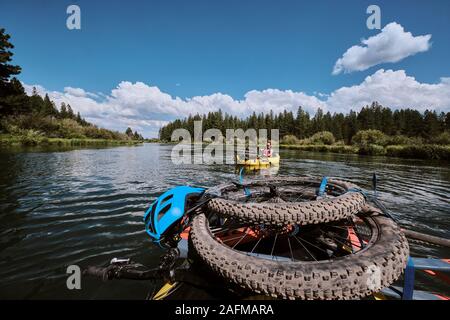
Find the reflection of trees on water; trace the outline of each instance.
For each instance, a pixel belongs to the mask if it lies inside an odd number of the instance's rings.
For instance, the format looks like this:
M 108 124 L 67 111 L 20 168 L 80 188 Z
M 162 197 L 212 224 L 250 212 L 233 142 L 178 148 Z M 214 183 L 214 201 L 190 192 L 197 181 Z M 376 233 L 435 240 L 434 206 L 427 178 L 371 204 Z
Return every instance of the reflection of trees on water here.
M 20 191 L 21 176 L 23 169 L 23 161 L 20 161 L 20 154 L 9 152 L 7 153 L 0 153 L 0 231 L 0 270 L 7 259 L 3 252 L 7 248 L 21 241 L 25 236 L 22 227 L 24 215 L 20 213 L 20 206 L 19 199 L 24 191 Z

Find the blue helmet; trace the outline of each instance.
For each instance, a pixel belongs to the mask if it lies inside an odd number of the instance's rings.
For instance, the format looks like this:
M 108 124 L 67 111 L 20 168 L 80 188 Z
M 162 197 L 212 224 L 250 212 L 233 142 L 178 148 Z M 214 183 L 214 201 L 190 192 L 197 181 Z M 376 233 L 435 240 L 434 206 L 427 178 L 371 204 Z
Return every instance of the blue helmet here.
M 153 241 L 159 243 L 164 237 L 166 232 L 173 226 L 182 219 L 185 214 L 187 201 L 193 197 L 200 197 L 205 190 L 204 188 L 184 186 L 178 186 L 167 191 L 157 198 L 150 206 L 144 215 L 144 220 L 146 232 L 149 234 Z

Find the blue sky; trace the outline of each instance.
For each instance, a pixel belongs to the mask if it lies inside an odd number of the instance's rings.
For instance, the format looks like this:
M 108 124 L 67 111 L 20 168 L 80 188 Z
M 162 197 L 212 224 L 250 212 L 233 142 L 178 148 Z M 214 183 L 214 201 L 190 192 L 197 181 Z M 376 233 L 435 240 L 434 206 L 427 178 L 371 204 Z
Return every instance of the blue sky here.
M 104 105 L 111 97 L 118 99 L 111 91 L 118 88 L 128 92 L 137 89 L 133 85 L 141 82 L 149 87 L 139 87 L 149 96 L 155 93 L 147 88 L 155 88 L 174 99 L 178 97 L 184 101 L 196 96 L 207 97 L 226 109 L 226 101 L 214 94 L 221 93 L 239 101 L 245 100 L 248 91 L 271 89 L 304 93 L 307 97 L 316 97 L 322 101 L 327 98 L 317 93 L 331 94 L 339 89 L 359 85 L 379 70 L 392 70 L 397 77 L 400 70 L 420 84 L 442 84 L 441 77 L 450 77 L 450 42 L 448 32 L 450 28 L 450 1 L 269 1 L 265 0 L 251 1 L 90 1 L 12 1 L 0 0 L 0 25 L 10 33 L 15 47 L 14 62 L 22 66 L 23 71 L 19 78 L 24 84 L 42 86 L 42 90 L 52 93 L 56 100 L 63 99 L 67 88 L 78 88 L 90 93 L 91 99 Z M 350 47 L 360 44 L 361 39 L 376 36 L 381 30 L 369 30 L 366 26 L 366 8 L 372 3 L 380 6 L 382 27 L 394 21 L 413 36 L 432 35 L 427 50 L 415 51 L 394 63 L 381 62 L 364 70 L 332 75 L 334 65 Z M 137 123 L 138 118 L 150 121 L 164 121 L 190 113 L 188 106 L 185 113 L 178 111 L 164 113 L 162 105 L 153 109 L 151 98 L 149 103 L 121 113 L 118 129 L 122 128 L 128 118 L 149 135 L 154 135 L 155 128 L 162 123 Z M 81 7 L 81 30 L 67 30 L 66 25 L 66 7 L 75 3 Z M 83 105 L 83 100 L 73 107 L 82 111 L 91 119 L 114 128 L 114 118 L 102 122 L 100 113 L 90 112 L 87 108 L 96 108 L 95 103 Z M 450 109 L 445 96 L 433 107 L 439 110 Z M 132 108 L 130 99 L 121 104 L 123 108 Z M 330 104 L 329 111 L 342 111 L 340 105 L 334 110 Z M 119 86 L 124 81 L 131 84 L 131 90 L 128 85 Z M 379 77 L 387 77 L 386 73 L 380 73 Z M 237 109 L 229 106 L 230 112 Z

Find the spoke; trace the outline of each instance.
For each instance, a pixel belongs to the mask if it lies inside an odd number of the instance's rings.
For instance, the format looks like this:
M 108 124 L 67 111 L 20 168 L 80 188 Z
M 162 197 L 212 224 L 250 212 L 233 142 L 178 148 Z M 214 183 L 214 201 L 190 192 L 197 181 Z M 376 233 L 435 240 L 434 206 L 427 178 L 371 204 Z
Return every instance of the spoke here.
M 259 239 L 255 245 L 252 249 L 250 253 L 253 253 L 256 248 L 263 238 L 262 236 L 260 239 L 259 237 Z
M 210 231 L 213 233 L 211 234 L 216 235 L 220 233 L 224 233 L 230 230 L 230 228 L 223 228 L 219 227 Z
M 251 202 L 249 201 L 258 202 L 267 201 L 267 199 L 270 199 L 270 195 L 269 193 L 261 192 L 259 195 L 255 196 L 253 196 L 253 193 L 251 197 L 246 197 L 244 201 L 245 202 Z
M 348 244 L 358 246 L 356 247 L 360 248 L 362 247 L 353 241 L 346 238 L 342 237 L 335 234 L 325 233 L 325 232 L 321 230 L 324 235 L 329 236 L 333 238 L 333 240 L 335 240 L 339 242 L 338 240 L 333 237 L 335 237 L 341 239 L 345 241 L 347 241 Z M 341 242 L 339 243 L 346 245 L 348 245 Z
M 301 195 L 297 197 L 293 202 L 297 202 L 298 200 L 304 196 L 304 194 L 299 194 Z M 296 191 L 299 192 L 300 190 L 300 192 L 305 190 L 310 186 L 306 186 Z
M 272 261 L 274 257 L 273 254 L 274 250 L 278 235 L 278 232 L 277 234 L 276 232 L 274 241 L 271 252 L 272 259 Z
M 347 246 L 351 246 L 352 248 L 352 253 L 356 253 L 358 251 L 362 248 L 361 245 L 354 242 L 350 240 L 342 238 L 339 238 L 347 242 L 338 241 L 340 240 L 337 239 L 333 239 L 336 241 L 337 241 L 343 245 Z M 359 250 L 355 250 L 354 247 L 357 247 L 358 249 Z
M 215 228 L 211 229 L 211 233 L 214 235 L 218 233 L 227 231 L 228 229 L 229 228 L 225 228 L 217 227 L 219 228 Z
M 332 236 L 331 235 L 332 239 L 341 244 L 344 246 L 347 246 L 348 248 L 349 244 L 350 244 L 350 248 L 352 251 L 352 253 L 355 253 L 355 251 L 352 245 L 353 244 L 346 242 L 348 243 L 345 243 L 337 239 Z M 330 236 L 329 234 L 328 236 Z M 347 239 L 346 241 L 348 241 Z
M 328 252 L 327 251 L 308 241 L 303 238 L 299 238 L 301 239 L 308 244 L 325 253 L 328 254 Z
M 290 252 L 292 261 L 295 261 L 293 254 L 291 245 L 289 235 L 287 238 Z
M 300 196 L 296 198 L 293 202 L 297 202 L 301 199 L 303 199 L 304 195 L 300 195 Z
M 212 229 L 211 230 L 211 231 L 214 235 L 218 233 L 227 231 L 232 230 L 238 229 L 242 227 L 245 227 L 246 224 L 244 223 L 236 223 L 234 224 L 230 223 L 228 224 L 224 224 L 223 226 Z M 226 226 L 226 228 L 223 227 Z
M 224 240 L 223 239 L 224 244 L 226 242 L 228 242 L 239 239 L 243 236 L 240 235 L 239 236 Z
M 247 236 L 250 229 L 251 228 L 247 228 L 245 233 L 239 240 L 239 241 L 234 244 L 232 248 L 233 249 Z
M 331 227 L 336 228 L 342 230 L 348 231 L 348 227 L 338 226 L 330 225 L 326 227 Z
M 299 243 L 306 251 L 315 261 L 318 261 L 315 257 L 306 247 L 297 237 L 298 236 L 294 236 L 294 237 Z

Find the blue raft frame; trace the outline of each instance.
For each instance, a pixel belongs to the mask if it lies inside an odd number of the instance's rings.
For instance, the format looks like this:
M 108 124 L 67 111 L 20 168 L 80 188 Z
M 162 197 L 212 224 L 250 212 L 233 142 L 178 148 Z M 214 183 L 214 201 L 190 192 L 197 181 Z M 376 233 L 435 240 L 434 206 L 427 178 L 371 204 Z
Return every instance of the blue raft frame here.
M 446 259 L 418 258 L 409 257 L 404 276 L 403 288 L 394 286 L 382 290 L 381 293 L 385 296 L 390 298 L 406 300 L 442 300 L 441 296 L 429 292 L 414 290 L 415 278 L 415 270 L 429 270 L 439 272 L 450 272 L 450 260 Z

